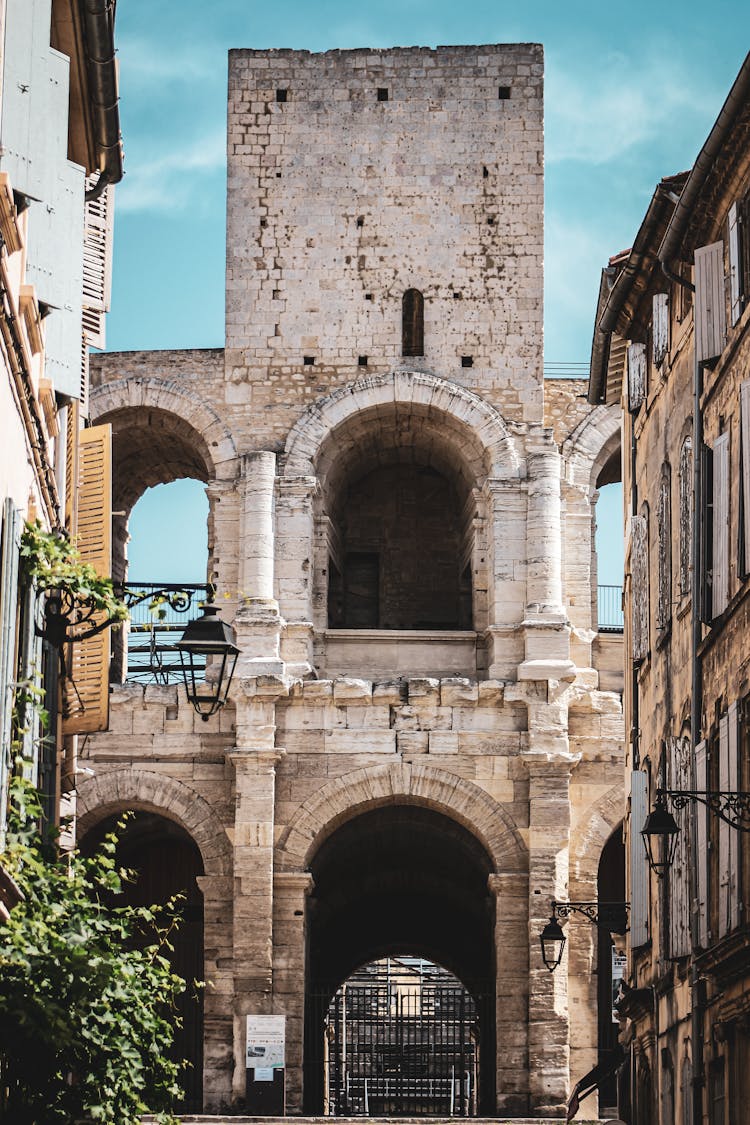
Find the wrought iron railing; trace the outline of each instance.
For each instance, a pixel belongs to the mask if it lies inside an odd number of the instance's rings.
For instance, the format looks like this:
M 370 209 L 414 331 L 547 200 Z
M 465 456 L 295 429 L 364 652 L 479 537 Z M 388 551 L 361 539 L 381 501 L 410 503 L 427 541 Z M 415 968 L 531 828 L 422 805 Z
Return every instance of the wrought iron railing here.
M 179 651 L 174 647 L 189 621 L 197 617 L 202 605 L 212 600 L 214 591 L 210 584 L 141 583 L 129 582 L 121 589 L 130 611 L 130 620 L 127 627 L 127 680 L 145 683 L 167 684 L 181 680 L 181 661 Z
M 624 629 L 624 617 L 622 601 L 622 586 L 610 585 L 598 585 L 597 593 L 598 629 L 600 633 L 622 633 Z

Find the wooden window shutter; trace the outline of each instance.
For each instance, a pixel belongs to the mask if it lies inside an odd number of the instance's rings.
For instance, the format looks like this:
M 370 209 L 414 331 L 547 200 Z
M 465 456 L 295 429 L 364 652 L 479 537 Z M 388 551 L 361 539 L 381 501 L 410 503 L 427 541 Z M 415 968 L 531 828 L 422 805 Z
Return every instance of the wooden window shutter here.
M 724 347 L 726 335 L 726 320 L 723 263 L 723 242 L 720 241 L 695 250 L 695 338 L 696 356 L 699 363 L 713 359 L 720 355 Z
M 741 844 L 740 835 L 737 830 L 729 828 L 729 843 L 728 848 L 729 874 L 728 895 L 729 899 L 728 924 L 730 929 L 737 928 L 740 920 L 740 894 Z M 727 740 L 728 744 L 727 763 L 727 789 L 736 792 L 739 788 L 739 727 L 740 709 L 736 700 L 728 707 Z
M 114 190 L 110 184 L 98 198 L 85 202 L 84 219 L 83 271 L 83 306 L 82 319 L 85 345 L 101 348 L 105 348 L 105 313 L 109 310 L 111 295 L 111 280 Z M 88 188 L 95 181 L 91 176 Z
M 631 517 L 631 614 L 632 656 L 634 661 L 644 660 L 649 654 L 649 584 L 648 561 L 648 518 L 646 514 Z
M 683 596 L 691 593 L 692 546 L 693 506 L 692 501 L 693 483 L 692 439 L 686 436 L 681 448 L 679 470 L 679 546 L 680 592 Z
M 750 380 L 745 380 L 740 387 L 740 429 L 742 506 L 741 511 L 743 559 L 743 572 L 746 576 L 750 571 Z
M 636 412 L 644 402 L 646 391 L 646 372 L 647 368 L 646 353 L 646 345 L 642 343 L 631 343 L 627 348 L 628 398 L 628 408 L 631 413 Z
M 713 484 L 713 450 L 708 446 L 702 445 L 700 450 L 701 462 L 701 494 L 699 500 L 700 526 L 700 579 L 699 583 L 701 620 L 709 625 L 712 620 L 713 552 L 713 505 L 714 501 Z
M 699 804 L 696 808 L 697 838 L 697 903 L 699 927 L 699 943 L 702 948 L 706 948 L 708 944 L 708 846 L 707 824 L 708 810 Z M 707 743 L 703 741 L 696 746 L 695 757 L 696 789 L 703 792 L 707 790 Z
M 652 330 L 653 362 L 658 368 L 662 364 L 668 352 L 669 344 L 669 301 L 667 293 L 658 293 L 653 296 L 652 303 Z
M 729 906 L 730 896 L 729 892 L 730 874 L 730 834 L 737 835 L 723 820 L 718 820 L 718 936 L 722 938 L 729 930 Z M 726 791 L 729 787 L 729 729 L 728 716 L 725 712 L 719 720 L 719 789 Z
M 3 842 L 7 819 L 7 789 L 11 760 L 12 716 L 16 665 L 18 621 L 18 570 L 22 521 L 20 513 L 9 496 L 3 500 L 0 566 L 0 846 Z
M 109 576 L 111 571 L 111 428 L 108 424 L 79 431 L 78 516 L 76 543 L 83 560 L 93 566 L 100 576 Z M 63 726 L 63 734 L 88 733 L 106 729 L 108 724 L 109 686 L 110 630 L 105 628 L 100 634 L 68 645 L 66 657 L 68 674 L 70 681 L 65 694 Z
M 742 264 L 738 206 L 735 201 L 730 208 L 728 220 L 729 279 L 730 285 L 730 322 L 733 327 L 740 318 L 743 306 L 742 295 L 742 281 L 741 274 Z
M 690 951 L 690 889 L 689 870 L 690 858 L 689 835 L 689 809 L 672 810 L 679 829 L 675 849 L 674 860 L 669 872 L 669 892 L 667 898 L 669 905 L 669 955 L 674 958 L 688 955 Z M 673 789 L 691 789 L 690 773 L 691 753 L 689 738 L 671 738 L 668 742 L 669 751 L 668 764 L 669 787 Z
M 672 599 L 671 592 L 672 570 L 671 489 L 671 476 L 669 466 L 665 464 L 662 468 L 657 511 L 658 557 L 657 627 L 661 632 L 669 628 L 672 615 Z
M 726 609 L 729 599 L 729 433 L 725 432 L 715 439 L 713 450 L 713 515 L 712 538 L 713 573 L 712 584 L 712 617 L 717 617 Z
M 76 529 L 77 507 L 77 491 L 79 431 L 79 409 L 77 400 L 71 400 L 68 404 L 66 410 L 65 484 L 65 495 L 64 518 L 65 526 L 70 534 L 74 534 Z
M 631 774 L 631 785 L 629 831 L 631 924 L 631 947 L 636 948 L 646 943 L 648 939 L 648 918 L 649 896 L 648 859 L 641 831 L 646 819 L 648 808 L 648 775 L 646 771 L 633 770 Z

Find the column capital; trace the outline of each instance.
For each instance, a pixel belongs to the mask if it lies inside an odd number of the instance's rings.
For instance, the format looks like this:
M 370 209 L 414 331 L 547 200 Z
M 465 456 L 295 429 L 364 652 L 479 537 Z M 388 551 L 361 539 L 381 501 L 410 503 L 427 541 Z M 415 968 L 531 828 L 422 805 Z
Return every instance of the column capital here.
M 526 898 L 528 891 L 528 877 L 526 873 L 491 873 L 487 879 L 487 887 L 489 891 L 495 898 L 505 897 Z
M 274 880 L 274 885 L 278 890 L 282 891 L 298 893 L 302 896 L 306 897 L 311 894 L 314 888 L 314 880 L 312 874 L 308 871 L 299 872 L 283 871 L 275 871 L 273 876 Z
M 530 778 L 541 778 L 550 777 L 569 778 L 574 768 L 581 760 L 582 754 L 561 751 L 541 750 L 530 749 L 521 752 L 520 757 L 528 770 Z
M 248 771 L 251 766 L 255 766 L 257 770 L 274 770 L 276 766 L 287 755 L 284 748 L 266 748 L 245 746 L 243 747 L 232 747 L 227 749 L 227 758 L 237 770 Z

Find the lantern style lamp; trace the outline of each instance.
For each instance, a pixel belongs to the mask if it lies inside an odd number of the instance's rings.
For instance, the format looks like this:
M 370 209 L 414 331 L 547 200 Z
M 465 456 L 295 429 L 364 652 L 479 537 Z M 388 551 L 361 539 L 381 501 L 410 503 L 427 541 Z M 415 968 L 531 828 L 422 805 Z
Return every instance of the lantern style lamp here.
M 648 814 L 641 831 L 647 854 L 649 865 L 658 878 L 662 878 L 670 868 L 674 859 L 679 828 L 672 814 L 668 809 L 665 795 L 657 794 L 655 808 Z
M 189 623 L 176 647 L 180 653 L 187 698 L 204 722 L 226 704 L 239 652 L 235 639 L 234 630 L 220 617 L 216 606 L 209 604 L 203 607 L 202 616 Z M 216 677 L 208 681 L 204 678 L 207 657 L 217 657 Z
M 550 972 L 554 972 L 560 963 L 562 958 L 566 942 L 566 937 L 560 925 L 553 905 L 552 913 L 549 921 L 545 926 L 540 936 L 543 962 Z

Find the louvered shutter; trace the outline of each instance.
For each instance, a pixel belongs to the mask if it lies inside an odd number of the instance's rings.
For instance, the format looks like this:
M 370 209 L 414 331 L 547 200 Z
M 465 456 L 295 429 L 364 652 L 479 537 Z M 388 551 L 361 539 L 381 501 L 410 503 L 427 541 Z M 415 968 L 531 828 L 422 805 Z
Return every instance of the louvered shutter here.
M 7 819 L 7 790 L 11 758 L 12 718 L 17 646 L 18 598 L 18 571 L 21 529 L 22 522 L 20 513 L 9 496 L 3 501 L 0 567 L 0 847 L 3 842 Z
M 104 349 L 105 345 L 105 314 L 109 309 L 111 294 L 111 276 L 114 190 L 110 184 L 100 196 L 85 203 L 84 221 L 82 322 L 86 345 Z M 86 185 L 91 186 L 93 178 Z
M 661 366 L 667 354 L 669 345 L 669 315 L 668 296 L 665 292 L 653 295 L 652 304 L 652 329 L 653 361 L 656 366 Z
M 712 617 L 717 617 L 726 609 L 729 598 L 729 432 L 718 436 L 713 445 L 713 517 L 712 540 L 713 568 L 712 593 Z
M 707 948 L 708 942 L 708 858 L 707 835 L 707 811 L 700 803 L 695 810 L 697 829 L 697 900 L 699 931 L 699 943 L 702 948 Z M 695 756 L 696 788 L 698 792 L 707 792 L 707 753 L 706 742 L 703 741 L 696 746 Z
M 35 585 L 31 582 L 25 591 L 21 618 L 23 627 L 20 642 L 19 680 L 32 682 L 39 686 L 42 681 L 42 640 L 35 628 L 35 619 L 37 604 L 37 593 Z M 32 698 L 26 704 L 22 723 L 21 746 L 25 775 L 34 785 L 38 784 L 40 723 L 39 718 L 39 703 Z
M 100 576 L 109 576 L 111 572 L 111 426 L 103 425 L 81 431 L 79 437 L 78 516 L 76 543 L 83 560 L 93 566 Z M 108 725 L 110 630 L 106 629 L 94 636 L 67 646 L 67 668 L 70 681 L 65 696 L 63 734 L 86 733 L 105 729 Z
M 730 835 L 734 830 L 720 818 L 718 824 L 718 898 L 719 902 L 718 917 L 718 936 L 722 937 L 727 933 L 729 926 Z M 719 720 L 719 789 L 725 791 L 729 788 L 729 751 L 728 718 L 726 712 Z
M 690 857 L 689 818 L 688 809 L 675 809 L 673 813 L 679 829 L 675 847 L 674 860 L 669 871 L 669 918 L 670 922 L 669 955 L 674 958 L 688 955 L 690 951 L 690 888 L 689 869 Z M 668 767 L 669 787 L 676 790 L 691 788 L 690 771 L 691 744 L 687 738 L 673 738 L 668 741 L 669 751 Z
M 750 380 L 745 380 L 740 387 L 740 426 L 742 477 L 742 512 L 744 560 L 744 575 L 750 573 Z
M 648 521 L 645 515 L 631 516 L 631 624 L 633 660 L 638 661 L 646 658 L 649 651 L 649 585 L 648 562 Z
M 736 201 L 730 208 L 728 220 L 728 237 L 730 288 L 730 322 L 732 326 L 736 324 L 742 313 L 740 235 L 738 207 Z
M 630 821 L 629 826 L 630 880 L 631 920 L 631 946 L 636 949 L 648 940 L 648 915 L 649 897 L 648 860 L 644 842 L 641 832 L 646 819 L 648 808 L 648 773 L 634 770 L 631 775 Z
M 708 361 L 720 355 L 724 347 L 726 335 L 726 321 L 723 264 L 723 242 L 719 241 L 695 250 L 695 339 L 696 355 L 698 362 Z
M 628 346 L 627 353 L 628 385 L 628 408 L 631 413 L 637 411 L 643 403 L 646 392 L 646 374 L 647 364 L 645 343 L 632 343 Z
M 680 455 L 679 478 L 679 541 L 680 563 L 680 592 L 683 596 L 691 593 L 692 543 L 693 510 L 692 506 L 693 484 L 692 440 L 688 436 L 683 443 Z
M 66 409 L 65 490 L 65 507 L 64 511 L 65 527 L 71 534 L 75 534 L 77 513 L 77 490 L 79 431 L 79 412 L 77 400 L 71 400 Z
M 729 878 L 728 887 L 729 907 L 728 922 L 730 930 L 736 928 L 740 920 L 740 839 L 738 831 L 730 828 L 728 845 L 729 861 Z M 740 709 L 736 701 L 729 705 L 727 738 L 728 744 L 727 779 L 727 789 L 735 793 L 739 788 L 739 717 Z

